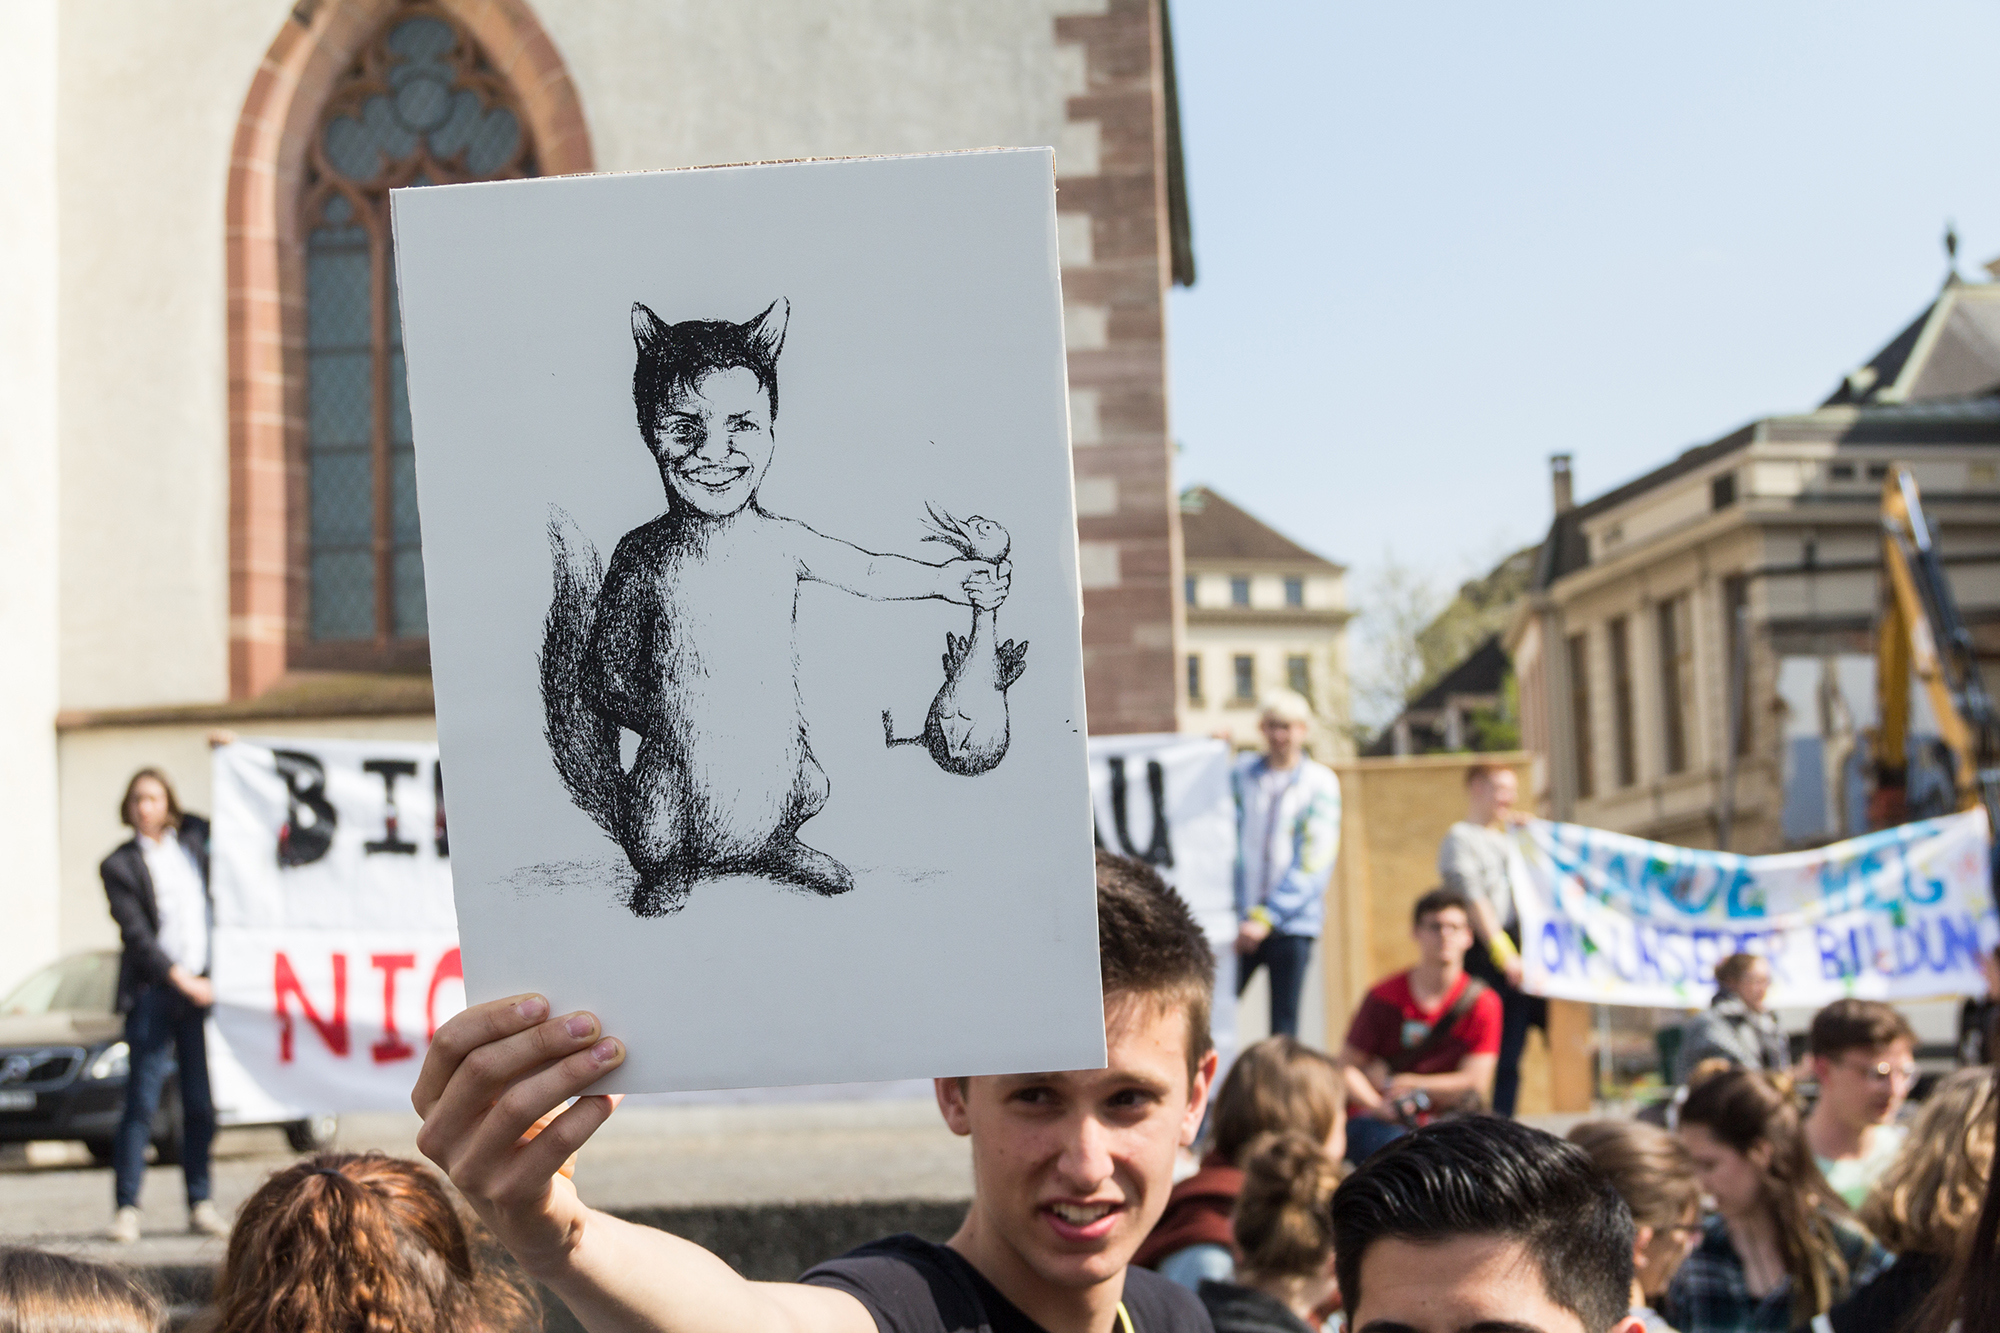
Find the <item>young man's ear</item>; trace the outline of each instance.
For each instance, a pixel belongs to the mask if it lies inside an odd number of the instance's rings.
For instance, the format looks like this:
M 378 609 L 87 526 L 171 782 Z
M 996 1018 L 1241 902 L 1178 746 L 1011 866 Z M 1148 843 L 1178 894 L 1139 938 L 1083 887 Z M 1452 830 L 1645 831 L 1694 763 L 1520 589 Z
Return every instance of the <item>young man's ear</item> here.
M 969 1136 L 971 1129 L 968 1104 L 969 1090 L 969 1079 L 964 1077 L 934 1078 L 934 1091 L 940 1111 L 948 1127 L 957 1136 Z
M 1189 1106 L 1181 1130 L 1180 1142 L 1182 1147 L 1191 1147 L 1198 1135 L 1207 1105 L 1208 1098 L 1219 1066 L 1219 1054 L 1212 1048 L 1200 1061 L 1190 1087 Z
M 1644 1269 L 1648 1261 L 1647 1253 L 1656 1234 L 1655 1229 L 1649 1224 L 1640 1224 L 1636 1227 L 1634 1245 L 1634 1261 L 1635 1269 Z

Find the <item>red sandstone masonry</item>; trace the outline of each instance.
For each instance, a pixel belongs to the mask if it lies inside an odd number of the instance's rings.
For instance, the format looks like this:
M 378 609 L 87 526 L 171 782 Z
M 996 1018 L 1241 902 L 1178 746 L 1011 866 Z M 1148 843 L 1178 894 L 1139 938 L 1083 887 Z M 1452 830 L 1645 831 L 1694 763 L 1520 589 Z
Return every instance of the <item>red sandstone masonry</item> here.
M 236 699 L 258 696 L 286 673 L 292 643 L 303 638 L 306 583 L 306 514 L 303 264 L 296 218 L 309 137 L 334 82 L 396 5 L 396 0 L 330 0 L 313 7 L 309 24 L 287 19 L 252 80 L 233 142 L 225 216 L 229 425 L 230 693 Z M 581 102 L 557 51 L 523 0 L 441 0 L 515 85 L 544 175 L 590 171 L 593 158 Z
M 1068 353 L 1071 389 L 1097 391 L 1102 442 L 1074 450 L 1078 478 L 1113 478 L 1119 495 L 1116 513 L 1079 518 L 1080 541 L 1116 545 L 1119 585 L 1085 591 L 1084 647 L 1089 730 L 1097 735 L 1178 729 L 1178 647 L 1184 630 L 1177 589 L 1182 565 L 1168 434 L 1163 305 L 1169 280 L 1162 50 L 1157 0 L 1110 0 L 1107 14 L 1057 17 L 1056 40 L 1084 47 L 1086 90 L 1066 103 L 1071 122 L 1098 122 L 1099 175 L 1059 177 L 1058 211 L 1091 216 L 1092 263 L 1063 270 L 1065 302 L 1107 310 L 1106 346 Z

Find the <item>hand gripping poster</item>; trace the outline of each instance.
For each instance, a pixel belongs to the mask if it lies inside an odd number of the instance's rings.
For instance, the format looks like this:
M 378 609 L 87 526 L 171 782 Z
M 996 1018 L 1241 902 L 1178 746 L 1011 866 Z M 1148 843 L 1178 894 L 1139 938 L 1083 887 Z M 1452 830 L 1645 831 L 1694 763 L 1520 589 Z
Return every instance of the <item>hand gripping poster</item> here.
M 1522 917 L 1525 987 L 1533 993 L 1597 1003 L 1689 1007 L 1706 1003 L 1714 993 L 1714 964 L 1736 952 L 1758 953 L 1770 962 L 1774 1006 L 1817 1007 L 1843 997 L 1898 1000 L 1984 993 L 1979 959 L 2000 937 L 1990 879 L 1989 830 L 1983 809 L 1901 825 L 1815 849 L 1752 857 L 1672 846 L 1570 824 L 1529 821 L 1518 831 L 1517 903 Z
M 558 1008 L 592 1008 L 630 1053 L 605 1090 L 668 1091 L 1098 1066 L 1103 1056 L 1052 155 L 1041 149 L 715 168 L 410 189 L 392 197 L 441 750 L 451 774 L 452 859 L 467 991 L 474 1002 L 535 989 Z

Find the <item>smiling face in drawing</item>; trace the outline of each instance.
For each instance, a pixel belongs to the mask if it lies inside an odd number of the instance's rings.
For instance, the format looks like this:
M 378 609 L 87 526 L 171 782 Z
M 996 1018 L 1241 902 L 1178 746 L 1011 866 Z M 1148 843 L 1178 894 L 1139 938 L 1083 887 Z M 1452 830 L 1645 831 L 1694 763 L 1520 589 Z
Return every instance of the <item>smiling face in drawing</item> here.
M 774 446 L 769 397 L 753 372 L 741 366 L 709 371 L 661 406 L 650 443 L 665 483 L 676 500 L 707 516 L 722 517 L 738 513 L 754 496 L 771 461 Z

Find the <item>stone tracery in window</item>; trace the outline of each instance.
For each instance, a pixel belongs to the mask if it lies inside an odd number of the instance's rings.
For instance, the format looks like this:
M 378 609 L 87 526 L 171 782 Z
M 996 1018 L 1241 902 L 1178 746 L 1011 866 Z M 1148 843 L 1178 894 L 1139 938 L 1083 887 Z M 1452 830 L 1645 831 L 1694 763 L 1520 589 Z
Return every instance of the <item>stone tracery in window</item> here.
M 538 174 L 531 136 L 506 81 L 490 67 L 472 37 L 442 9 L 422 1 L 399 6 L 332 90 L 311 143 L 302 205 L 306 290 L 306 554 L 308 565 L 307 665 L 323 650 L 333 654 L 323 665 L 363 665 L 351 650 L 422 641 L 427 633 L 411 434 L 388 214 L 388 190 L 405 186 L 525 177 Z

